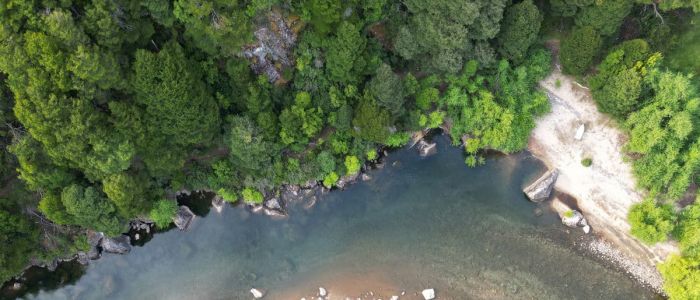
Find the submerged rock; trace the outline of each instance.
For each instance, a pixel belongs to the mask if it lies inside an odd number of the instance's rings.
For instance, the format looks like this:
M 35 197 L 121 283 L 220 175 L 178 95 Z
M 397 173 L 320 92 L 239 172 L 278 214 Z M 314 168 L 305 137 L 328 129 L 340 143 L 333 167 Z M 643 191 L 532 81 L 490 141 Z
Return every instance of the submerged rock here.
M 104 252 L 118 254 L 124 254 L 129 253 L 131 249 L 129 236 L 123 235 L 114 238 L 104 237 L 101 243 L 101 247 Z
M 255 288 L 252 288 L 250 291 L 253 296 L 255 299 L 259 299 L 263 297 L 264 296 L 263 292 Z
M 361 176 L 361 180 L 364 181 L 368 181 L 372 179 L 373 178 L 369 175 L 365 173 L 364 172 Z
M 557 179 L 558 175 L 558 169 L 553 169 L 548 171 L 533 183 L 526 187 L 523 191 L 531 201 L 536 202 L 540 202 L 546 200 L 550 196 Z
M 251 204 L 247 205 L 250 207 L 251 212 L 256 213 L 260 213 L 264 210 L 264 206 L 260 204 Z
M 425 300 L 430 300 L 435 299 L 435 293 L 434 289 L 426 289 L 421 292 L 423 293 L 421 293 Z
M 421 157 L 425 157 L 433 155 L 437 153 L 437 144 L 435 143 L 431 143 L 424 141 L 426 140 L 422 140 L 418 142 L 417 147 L 419 154 Z
M 186 206 L 183 205 L 178 208 L 178 210 L 176 214 L 172 219 L 174 223 L 179 229 L 184 231 L 188 228 L 195 216 L 193 212 Z
M 319 287 L 319 295 L 322 297 L 328 296 L 326 295 L 328 294 L 326 289 L 322 287 Z

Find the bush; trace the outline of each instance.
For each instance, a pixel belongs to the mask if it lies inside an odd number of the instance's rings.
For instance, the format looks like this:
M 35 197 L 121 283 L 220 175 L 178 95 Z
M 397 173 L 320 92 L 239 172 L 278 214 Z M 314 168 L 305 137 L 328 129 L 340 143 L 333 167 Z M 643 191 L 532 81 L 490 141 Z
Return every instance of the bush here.
M 263 201 L 263 197 L 262 193 L 257 190 L 252 188 L 246 187 L 242 192 L 243 199 L 245 203 L 250 204 L 261 204 Z
M 378 158 L 377 150 L 375 149 L 371 149 L 366 152 L 366 156 L 369 161 L 372 161 Z
M 411 135 L 407 132 L 397 132 L 390 135 L 389 136 L 386 141 L 386 145 L 390 147 L 401 147 L 407 144 L 410 139 Z
M 222 188 L 217 191 L 217 194 L 222 197 L 224 201 L 231 203 L 234 203 L 238 201 L 238 197 L 235 192 L 232 192 L 224 188 Z
M 575 215 L 574 214 L 573 210 L 569 210 L 563 213 L 564 218 L 565 217 L 567 218 L 571 218 Z
M 177 213 L 178 207 L 176 201 L 163 199 L 156 202 L 149 214 L 149 218 L 154 221 L 157 227 L 162 229 L 168 227 L 172 222 L 172 217 Z
M 676 255 L 671 255 L 666 261 L 658 266 L 659 271 L 664 279 L 664 290 L 668 295 L 670 299 L 700 299 L 700 260 L 693 258 L 683 257 Z
M 590 158 L 585 158 L 581 160 L 581 164 L 585 167 L 590 167 L 592 164 L 592 159 Z
M 577 28 L 572 31 L 569 36 L 562 40 L 560 52 L 560 59 L 563 70 L 566 73 L 575 75 L 579 75 L 585 72 L 592 62 L 598 52 L 602 42 L 599 34 L 591 27 L 585 26 L 587 27 Z
M 352 155 L 350 156 L 346 156 L 345 160 L 346 174 L 352 175 L 356 174 L 360 171 L 361 165 L 361 164 L 359 160 L 356 156 Z
M 629 212 L 628 217 L 631 227 L 631 233 L 640 240 L 645 243 L 650 245 L 658 242 L 665 241 L 674 228 L 675 215 L 671 207 L 666 205 L 662 206 L 657 206 L 653 200 L 649 199 L 640 203 L 633 205 Z
M 333 187 L 338 180 L 339 178 L 338 174 L 334 172 L 330 172 L 323 180 L 323 184 L 326 188 L 330 188 Z

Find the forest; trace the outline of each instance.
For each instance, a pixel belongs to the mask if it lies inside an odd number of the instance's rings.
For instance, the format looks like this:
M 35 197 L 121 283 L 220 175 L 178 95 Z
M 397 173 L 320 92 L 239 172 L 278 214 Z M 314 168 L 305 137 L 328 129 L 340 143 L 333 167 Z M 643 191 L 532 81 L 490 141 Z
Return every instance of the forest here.
M 625 150 L 641 188 L 648 192 L 648 199 L 633 208 L 629 216 L 633 234 L 650 245 L 671 238 L 678 241 L 683 252 L 659 266 L 671 299 L 700 299 L 700 204 L 695 204 L 695 188 L 700 167 L 700 83 L 695 75 L 700 71 L 699 0 L 346 0 L 163 0 L 141 1 L 1 0 L 0 13 L 0 197 L 0 281 L 8 281 L 31 262 L 46 261 L 87 249 L 86 230 L 116 235 L 126 231 L 129 220 L 145 218 L 167 228 L 176 209 L 173 195 L 179 190 L 213 190 L 228 202 L 259 203 L 282 185 L 317 181 L 331 189 L 342 177 L 356 174 L 364 163 L 378 159 L 378 149 L 407 145 L 413 132 L 435 128 L 445 129 L 456 146 L 464 146 L 467 166 L 484 164 L 483 149 L 512 153 L 524 149 L 537 117 L 549 112 L 548 98 L 536 86 L 550 71 L 556 57 L 545 46 L 546 40 L 561 40 L 558 55 L 562 70 L 588 86 L 601 111 L 610 115 L 630 136 Z

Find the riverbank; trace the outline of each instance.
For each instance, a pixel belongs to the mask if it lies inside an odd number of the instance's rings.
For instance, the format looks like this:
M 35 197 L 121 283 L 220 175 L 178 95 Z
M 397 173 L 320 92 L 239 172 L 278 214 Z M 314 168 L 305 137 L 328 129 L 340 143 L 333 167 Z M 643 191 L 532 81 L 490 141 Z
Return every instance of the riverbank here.
M 623 268 L 641 282 L 661 292 L 662 280 L 654 265 L 664 260 L 670 253 L 678 252 L 677 246 L 670 242 L 647 246 L 631 236 L 627 215 L 630 207 L 643 199 L 644 195 L 637 190 L 631 167 L 626 161 L 622 150 L 627 137 L 616 126 L 611 118 L 599 112 L 587 88 L 580 85 L 572 78 L 555 69 L 547 78 L 540 82 L 540 86 L 548 94 L 551 105 L 551 112 L 538 120 L 529 140 L 528 149 L 550 168 L 557 168 L 560 173 L 554 189 L 570 195 L 577 199 L 577 205 L 591 225 L 594 233 L 599 234 L 604 241 L 599 241 L 589 247 L 591 252 L 600 256 L 612 258 L 612 262 Z M 586 128 L 580 140 L 576 139 L 576 134 L 582 124 Z M 588 158 L 592 160 L 592 164 L 587 167 L 581 161 Z

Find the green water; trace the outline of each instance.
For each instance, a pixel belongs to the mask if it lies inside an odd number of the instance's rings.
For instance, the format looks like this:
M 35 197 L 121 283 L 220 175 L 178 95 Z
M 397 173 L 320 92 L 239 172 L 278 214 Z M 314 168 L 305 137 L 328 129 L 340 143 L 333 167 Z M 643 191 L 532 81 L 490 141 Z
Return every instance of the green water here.
M 408 299 L 416 298 L 415 292 L 429 287 L 435 288 L 440 299 L 653 299 L 657 297 L 622 274 L 575 250 L 575 244 L 581 233 L 567 231 L 543 205 L 543 215 L 536 214 L 537 205 L 527 201 L 521 191 L 522 187 L 543 171 L 541 164 L 527 154 L 490 157 L 485 166 L 471 168 L 465 167 L 460 149 L 451 148 L 442 137 L 437 155 L 422 159 L 411 149 L 403 149 L 390 154 L 383 169 L 370 171 L 373 180 L 352 185 L 344 190 L 324 194 L 313 208 L 306 210 L 301 203 L 289 206 L 290 219 L 272 220 L 266 216 L 250 214 L 246 208 L 228 206 L 220 213 L 212 210 L 196 220 L 187 232 L 173 230 L 158 234 L 142 247 L 135 247 L 129 255 L 106 255 L 84 268 L 82 276 L 54 276 L 34 285 L 35 291 L 24 295 L 27 299 L 252 299 L 249 289 L 255 287 L 267 290 L 266 299 L 299 299 L 299 293 L 309 296 L 320 286 L 328 288 L 332 296 L 361 296 L 353 293 L 373 289 L 376 297 L 392 295 L 405 289 Z

